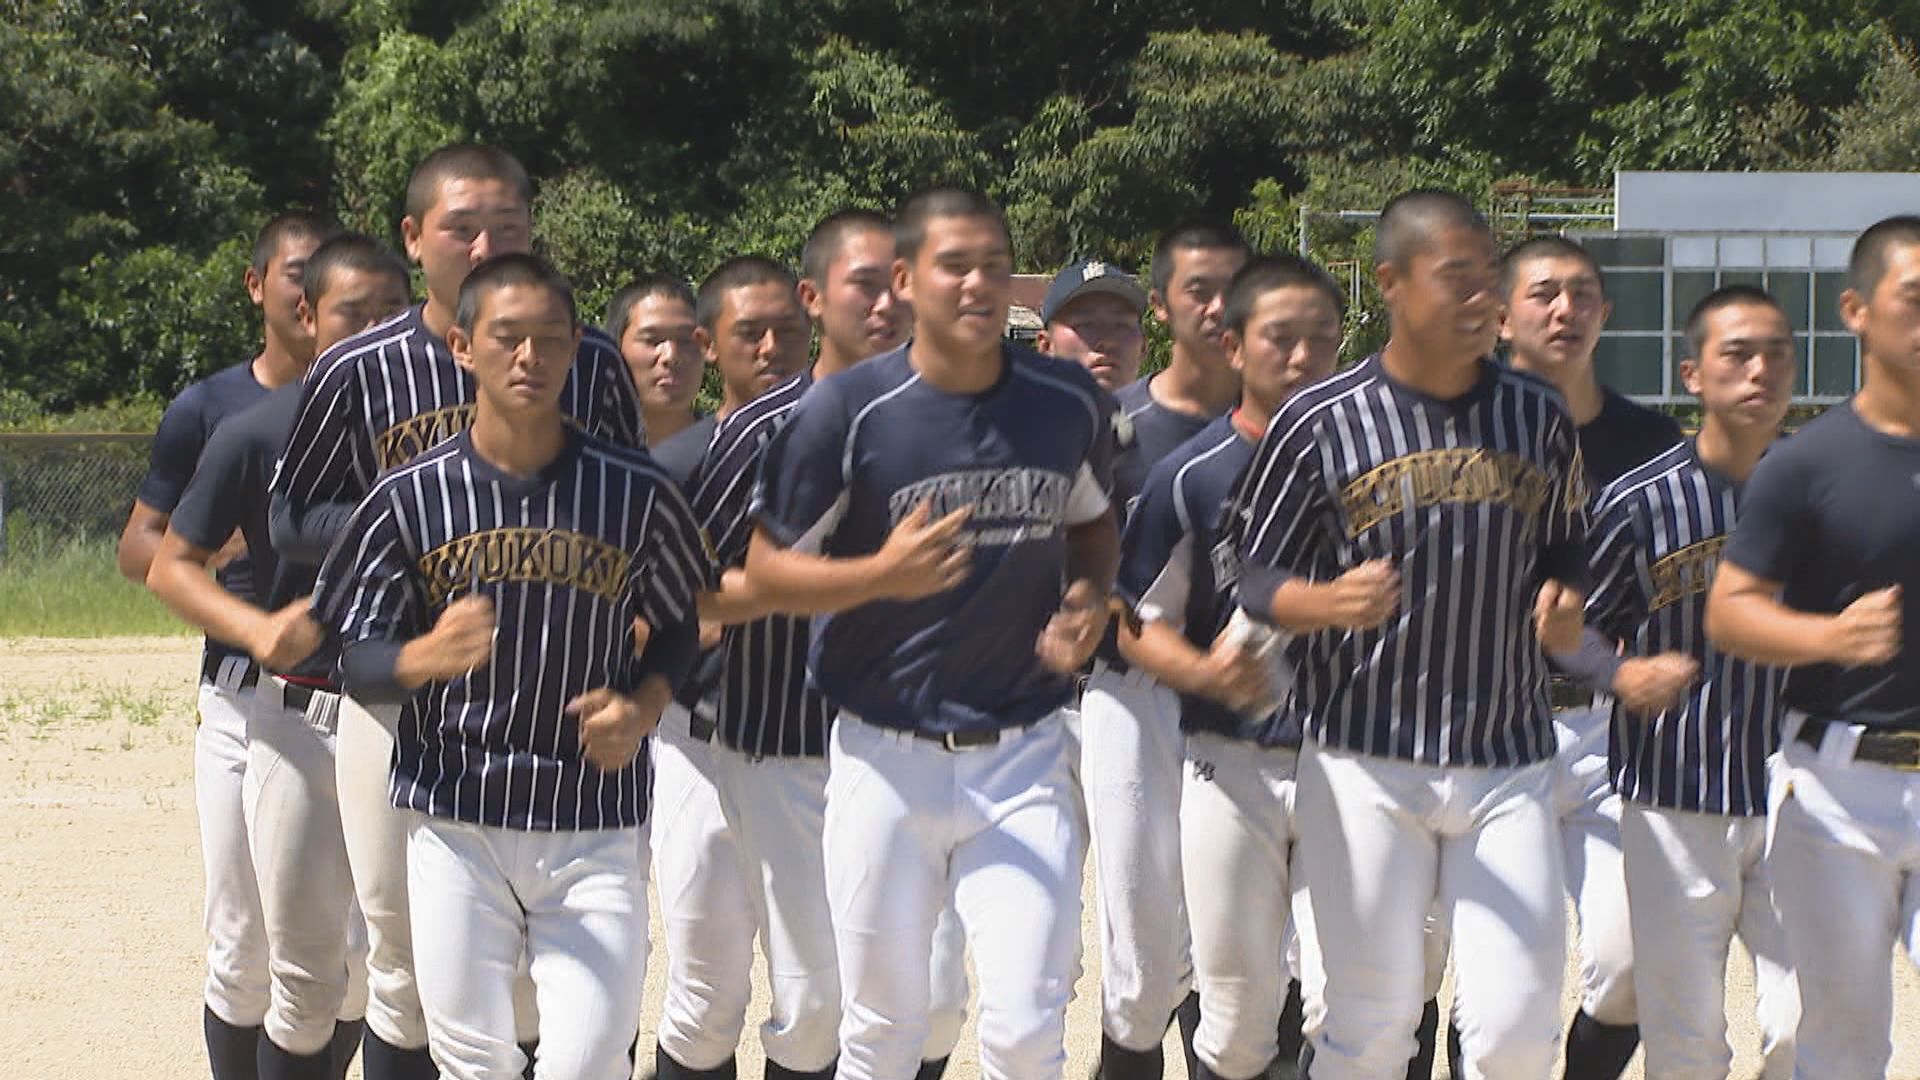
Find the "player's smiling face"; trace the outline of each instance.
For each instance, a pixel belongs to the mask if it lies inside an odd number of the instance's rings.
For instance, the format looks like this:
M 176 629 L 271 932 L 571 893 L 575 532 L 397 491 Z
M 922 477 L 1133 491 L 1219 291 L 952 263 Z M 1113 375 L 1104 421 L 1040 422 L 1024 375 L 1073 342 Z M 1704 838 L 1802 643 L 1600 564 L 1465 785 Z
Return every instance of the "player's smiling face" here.
M 474 376 L 480 397 L 492 408 L 503 413 L 531 415 L 555 412 L 580 340 L 580 330 L 562 295 L 542 285 L 515 283 L 491 288 L 479 300 L 470 337 L 457 326 L 448 337 L 457 362 Z
M 1392 316 L 1394 337 L 1405 340 L 1424 361 L 1448 367 L 1469 366 L 1492 351 L 1500 327 L 1499 268 L 1493 238 L 1486 229 L 1460 225 L 1434 227 L 1425 244 L 1408 257 L 1404 267 L 1384 263 L 1378 270 L 1381 289 Z
M 1340 311 L 1323 289 L 1306 285 L 1290 285 L 1268 290 L 1258 298 L 1248 316 L 1243 334 L 1227 333 L 1232 367 L 1241 372 L 1244 390 L 1270 414 L 1297 391 L 1331 374 L 1337 360 L 1342 334 Z
M 328 275 L 324 291 L 319 297 L 317 311 L 310 308 L 303 298 L 300 309 L 303 321 L 314 336 L 316 356 L 340 341 L 399 313 L 411 302 L 407 278 L 386 272 L 337 266 Z
M 1611 307 L 1604 295 L 1601 280 L 1588 263 L 1576 257 L 1543 256 L 1526 260 L 1515 268 L 1502 325 L 1502 337 L 1510 343 L 1517 366 L 1552 379 L 1559 373 L 1583 370 L 1589 365 Z
M 695 338 L 695 312 L 678 298 L 661 294 L 649 294 L 634 302 L 619 347 L 634 379 L 643 409 L 659 413 L 689 409 L 698 392 L 704 360 Z
M 473 268 L 491 256 L 531 251 L 531 229 L 529 209 L 514 185 L 502 179 L 449 177 L 441 182 L 438 198 L 417 222 L 409 216 L 401 224 L 407 255 L 422 267 L 430 300 L 449 311 L 456 306 L 460 287 Z
M 891 349 L 905 340 L 912 326 L 913 312 L 893 291 L 892 266 L 896 252 L 891 234 L 880 229 L 850 229 L 828 268 L 825 283 L 803 282 L 802 297 L 810 317 L 819 324 L 824 344 L 831 346 L 844 361 L 857 361 Z
M 1155 317 L 1167 325 L 1174 342 L 1194 358 L 1222 364 L 1226 362 L 1223 315 L 1226 290 L 1234 275 L 1246 261 L 1246 253 L 1236 248 L 1214 247 L 1174 248 L 1171 254 L 1172 267 L 1165 294 L 1156 292 L 1150 297 Z
M 1796 364 L 1791 331 L 1783 314 L 1770 304 L 1736 302 L 1715 309 L 1706 316 L 1699 355 L 1683 361 L 1680 372 L 1685 388 L 1700 397 L 1705 411 L 1723 425 L 1758 430 L 1777 430 L 1789 407 Z
M 732 406 L 747 402 L 801 370 L 807 362 L 812 329 L 793 289 L 775 280 L 728 288 L 710 335 L 703 327 L 698 333 L 708 361 L 717 368 Z
M 974 354 L 997 348 L 1005 330 L 1011 292 L 1012 258 L 1009 238 L 994 217 L 945 215 L 927 219 L 924 238 L 912 262 L 895 261 L 895 290 L 914 307 L 916 332 L 938 348 Z

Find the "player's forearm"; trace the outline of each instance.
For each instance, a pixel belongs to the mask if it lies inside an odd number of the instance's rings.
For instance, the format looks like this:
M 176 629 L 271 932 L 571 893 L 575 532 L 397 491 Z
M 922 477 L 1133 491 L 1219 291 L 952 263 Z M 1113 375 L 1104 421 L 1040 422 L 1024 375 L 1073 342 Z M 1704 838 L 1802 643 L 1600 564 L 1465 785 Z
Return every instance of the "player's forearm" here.
M 730 568 L 723 573 L 720 588 L 713 592 L 699 594 L 698 601 L 700 619 L 705 622 L 726 625 L 739 625 L 760 619 L 774 613 L 776 609 L 766 606 L 744 568 Z
M 884 577 L 877 556 L 837 558 L 801 553 L 779 545 L 762 535 L 756 535 L 751 545 L 745 569 L 748 586 L 765 611 L 807 616 L 833 614 L 881 599 L 880 584 Z
M 1297 634 L 1314 632 L 1334 626 L 1333 584 L 1315 582 L 1302 578 L 1289 576 L 1273 589 L 1266 616 L 1271 623 Z
M 1704 625 L 1709 640 L 1724 653 L 1755 663 L 1790 667 L 1829 661 L 1827 638 L 1834 617 L 1795 611 L 1772 596 L 1756 592 L 1723 590 L 1717 587 L 1710 594 Z
M 283 558 L 310 565 L 322 564 L 335 541 L 343 534 L 354 509 L 352 504 L 341 502 L 322 502 L 297 510 L 285 496 L 277 494 L 270 499 L 268 521 L 270 533 L 276 552 Z
M 1614 680 L 1624 659 L 1615 642 L 1590 625 L 1585 629 L 1579 649 L 1571 653 L 1550 655 L 1549 659 L 1555 668 L 1585 687 L 1600 693 L 1614 693 Z
M 1201 674 L 1207 655 L 1188 641 L 1180 630 L 1165 622 L 1155 620 L 1142 623 L 1137 634 L 1123 624 L 1119 630 L 1118 643 L 1123 657 L 1133 666 L 1147 672 L 1163 685 L 1181 694 L 1202 696 L 1208 693 Z
M 1089 581 L 1103 596 L 1111 593 L 1120 562 L 1120 536 L 1114 511 L 1110 508 L 1101 518 L 1069 529 L 1066 535 L 1066 579 L 1069 585 L 1077 581 Z
M 197 548 L 184 548 L 178 553 L 163 551 L 152 559 L 144 584 L 181 619 L 215 639 L 251 651 L 250 643 L 259 637 L 269 616 L 267 612 L 237 597 L 219 584 L 207 569 L 213 553 Z
M 130 520 L 119 541 L 117 552 L 117 563 L 120 573 L 130 581 L 138 585 L 145 585 L 165 531 L 165 517 L 157 524 L 142 520 Z

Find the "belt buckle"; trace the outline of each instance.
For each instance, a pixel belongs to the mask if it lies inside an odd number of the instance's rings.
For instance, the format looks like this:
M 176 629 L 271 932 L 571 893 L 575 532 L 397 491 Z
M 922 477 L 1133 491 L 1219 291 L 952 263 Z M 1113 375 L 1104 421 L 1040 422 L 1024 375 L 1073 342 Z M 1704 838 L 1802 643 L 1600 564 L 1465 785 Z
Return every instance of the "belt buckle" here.
M 1901 731 L 1881 733 L 1880 738 L 1889 758 L 1882 763 L 1897 771 L 1910 772 L 1920 772 L 1920 733 Z
M 950 752 L 962 752 L 982 747 L 997 745 L 1001 733 L 997 730 L 980 732 L 950 731 L 941 734 L 938 741 L 943 748 Z
M 941 734 L 940 745 L 949 752 L 958 752 L 966 748 L 965 744 L 959 743 L 957 737 L 959 733 L 954 731 L 948 731 Z

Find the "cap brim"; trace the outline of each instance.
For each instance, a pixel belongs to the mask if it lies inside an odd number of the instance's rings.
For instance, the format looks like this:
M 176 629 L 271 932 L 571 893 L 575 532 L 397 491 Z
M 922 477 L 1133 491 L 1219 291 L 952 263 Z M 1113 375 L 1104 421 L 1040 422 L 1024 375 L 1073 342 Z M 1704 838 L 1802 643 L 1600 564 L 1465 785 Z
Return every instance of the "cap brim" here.
M 1042 313 L 1043 322 L 1051 323 L 1058 314 L 1075 301 L 1085 296 L 1096 294 L 1106 294 L 1120 297 L 1138 312 L 1144 313 L 1148 303 L 1147 294 L 1131 278 L 1115 274 L 1096 278 L 1081 283 L 1058 302 Z

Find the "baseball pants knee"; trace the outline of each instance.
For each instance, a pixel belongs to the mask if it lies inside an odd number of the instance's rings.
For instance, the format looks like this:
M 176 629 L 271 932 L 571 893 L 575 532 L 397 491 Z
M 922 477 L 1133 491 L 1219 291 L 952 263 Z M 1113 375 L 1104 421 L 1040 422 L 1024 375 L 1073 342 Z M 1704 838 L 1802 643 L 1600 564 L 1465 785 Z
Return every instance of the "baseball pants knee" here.
M 1830 730 L 1820 750 L 1786 740 L 1772 776 L 1769 877 L 1797 979 L 1802 1011 L 1797 1029 L 1795 1075 L 1803 1080 L 1836 1080 L 1884 1076 L 1891 1056 L 1892 991 L 1889 959 L 1898 940 L 1913 958 L 1920 950 L 1920 775 L 1852 760 L 1852 731 Z
M 1646 1004 L 1640 1024 L 1648 1075 L 1668 1080 L 1723 1078 L 1730 1074 L 1732 1053 L 1727 1041 L 1724 988 L 1731 940 L 1738 933 L 1753 958 L 1764 1062 L 1762 1077 L 1781 1080 L 1792 1074 L 1795 1025 L 1799 1014 L 1797 990 L 1772 902 L 1764 853 L 1766 819 L 1676 811 L 1629 802 L 1624 809 L 1622 837 L 1635 940 L 1641 945 L 1635 973 L 1639 999 Z
M 1560 742 L 1556 796 L 1561 815 L 1561 839 L 1567 885 L 1578 917 L 1582 986 L 1582 1012 L 1605 1025 L 1632 1025 L 1637 1019 L 1633 941 L 1621 851 L 1620 826 L 1622 799 L 1612 790 L 1608 767 L 1609 709 L 1593 708 L 1562 711 L 1554 720 Z
M 514 993 L 523 954 L 528 955 L 540 1015 L 556 1020 L 540 1029 L 534 1075 L 542 1080 L 627 1080 L 631 1074 L 629 1051 L 637 1034 L 648 948 L 645 845 L 636 828 L 566 832 L 531 832 L 483 827 L 416 815 L 410 834 L 408 866 L 418 984 L 427 1019 L 431 1053 L 445 1080 L 519 1080 L 525 1067 L 515 1015 Z
M 338 698 L 331 694 L 315 694 L 303 709 L 284 704 L 285 683 L 265 677 L 255 691 L 247 773 L 253 859 L 259 883 L 269 949 L 270 1005 L 264 1024 L 268 1036 L 279 1048 L 300 1056 L 316 1054 L 331 1042 L 336 1019 L 356 1014 L 351 1004 L 354 895 L 339 816 L 333 744 Z
M 248 729 L 253 689 L 239 686 L 247 665 L 238 660 L 225 663 L 214 682 L 201 682 L 199 689 L 199 723 L 195 736 L 195 791 L 205 878 L 203 917 L 207 943 L 207 974 L 203 992 L 207 1006 L 223 1022 L 241 1028 L 260 1026 L 268 1011 L 270 999 L 269 954 L 258 883 L 249 846 L 245 806 L 245 774 L 249 758 Z
M 1186 904 L 1181 888 L 1179 807 L 1184 759 L 1176 696 L 1140 671 L 1119 672 L 1097 663 L 1081 700 L 1082 772 L 1096 874 L 1101 971 L 1102 1023 L 1106 1035 L 1127 1050 L 1149 1050 L 1161 1042 L 1173 1011 L 1192 989 L 1193 974 Z
M 907 1080 L 916 1074 L 927 1042 L 931 952 L 936 923 L 951 894 L 979 976 L 980 1075 L 990 1079 L 1047 1080 L 1061 1076 L 1065 1066 L 1065 1016 L 1079 928 L 1079 881 L 1083 844 L 1072 807 L 1065 735 L 1057 716 L 1003 734 L 996 745 L 955 752 L 906 732 L 880 729 L 843 713 L 833 732 L 824 851 L 843 991 L 839 1075 L 846 1080 Z
M 1456 1008 L 1470 1076 L 1535 1080 L 1553 1071 L 1560 1034 L 1559 1006 L 1565 953 L 1565 897 L 1552 796 L 1553 762 L 1507 769 L 1442 767 L 1371 757 L 1309 744 L 1302 756 L 1296 792 L 1297 869 L 1304 876 L 1324 970 L 1324 1018 L 1313 1038 L 1315 1080 L 1402 1077 L 1414 1052 L 1428 966 L 1422 939 L 1435 906 L 1456 947 Z
M 1289 865 L 1293 840 L 1292 805 L 1297 753 L 1291 749 L 1268 748 L 1208 733 L 1190 733 L 1185 741 L 1188 764 L 1180 806 L 1181 860 L 1189 905 L 1196 981 L 1201 1000 L 1201 1019 L 1194 1040 L 1196 1053 L 1217 1077 L 1235 1080 L 1261 1075 L 1278 1054 L 1277 1028 L 1287 991 L 1287 969 L 1275 959 L 1286 955 L 1291 897 Z

